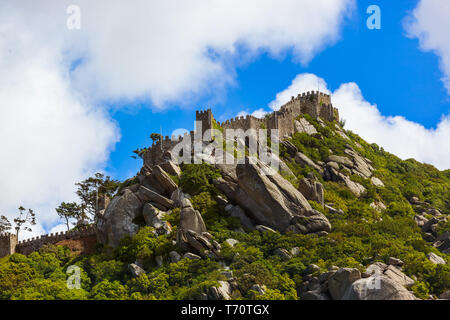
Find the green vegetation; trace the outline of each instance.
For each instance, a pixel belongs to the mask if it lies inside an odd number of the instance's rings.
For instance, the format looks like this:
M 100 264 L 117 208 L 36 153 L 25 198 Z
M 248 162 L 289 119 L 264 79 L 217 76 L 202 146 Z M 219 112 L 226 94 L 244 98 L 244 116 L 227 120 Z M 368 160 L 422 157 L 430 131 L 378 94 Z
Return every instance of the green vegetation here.
M 315 172 L 325 189 L 325 202 L 332 204 L 335 209 L 343 209 L 343 214 L 333 213 L 312 202 L 314 208 L 324 213 L 332 224 L 333 230 L 327 237 L 319 237 L 312 235 L 247 232 L 242 232 L 239 220 L 226 215 L 223 207 L 216 199 L 221 195 L 212 182 L 221 176 L 219 171 L 207 164 L 182 166 L 182 174 L 177 181 L 184 192 L 190 194 L 192 204 L 202 215 L 209 231 L 222 246 L 221 258 L 230 268 L 241 291 L 232 297 L 239 299 L 298 299 L 307 266 L 314 263 L 324 271 L 330 266 L 354 267 L 364 271 L 366 265 L 378 261 L 387 262 L 390 256 L 404 260 L 403 271 L 409 276 L 417 279 L 412 289 L 418 297 L 425 299 L 431 294 L 436 296 L 450 288 L 450 256 L 442 253 L 422 239 L 422 234 L 413 219 L 414 209 L 407 200 L 415 196 L 446 214 L 450 214 L 450 170 L 440 171 L 432 166 L 412 160 L 403 161 L 374 144 L 369 144 L 350 131 L 345 131 L 350 141 L 336 133 L 336 123 L 325 122 L 324 128 L 317 120 L 305 115 L 306 119 L 315 126 L 319 134 L 311 136 L 297 133 L 290 140 L 299 150 L 315 161 L 324 161 L 330 154 L 343 155 L 347 144 L 372 162 L 375 169 L 374 175 L 384 181 L 385 187 L 375 187 L 366 179 L 356 176 L 349 176 L 352 180 L 362 184 L 368 191 L 359 198 L 355 197 L 343 183 L 324 181 L 319 173 Z M 210 259 L 195 260 L 183 259 L 176 263 L 169 263 L 167 253 L 177 249 L 173 244 L 179 219 L 180 209 L 176 209 L 166 218 L 173 225 L 173 232 L 168 236 L 155 236 L 151 227 L 141 227 L 136 235 L 124 239 L 117 248 L 102 247 L 94 254 L 77 257 L 72 256 L 67 248 L 48 246 L 28 256 L 17 254 L 0 259 L 0 299 L 197 299 L 208 288 L 225 279 L 218 262 Z M 81 267 L 82 289 L 68 290 L 65 284 L 68 276 L 65 272 L 70 264 Z M 304 168 L 291 159 L 282 146 L 281 155 L 298 180 L 314 170 L 310 168 Z M 281 260 L 273 251 L 278 248 L 290 249 L 298 247 L 299 254 L 287 261 Z M 147 273 L 133 279 L 127 265 L 138 260 Z M 434 265 L 425 256 L 431 252 L 438 254 L 447 261 L 447 265 Z M 256 283 L 267 286 L 266 295 L 260 296 L 249 288 Z M 387 209 L 381 212 L 369 207 L 374 200 L 386 203 Z M 438 233 L 450 230 L 448 222 L 438 225 Z M 232 248 L 224 241 L 229 238 L 234 238 L 240 242 Z M 165 260 L 162 266 L 158 267 L 155 259 L 159 255 Z M 121 188 L 134 184 L 136 180 L 130 179 L 122 184 Z

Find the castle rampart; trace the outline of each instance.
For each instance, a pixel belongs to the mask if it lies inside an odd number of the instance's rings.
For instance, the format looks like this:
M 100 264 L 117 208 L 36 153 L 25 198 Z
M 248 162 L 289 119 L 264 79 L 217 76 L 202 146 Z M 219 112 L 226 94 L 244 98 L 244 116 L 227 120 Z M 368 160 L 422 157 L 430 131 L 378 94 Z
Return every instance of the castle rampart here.
M 295 121 L 298 116 L 303 114 L 307 114 L 314 118 L 320 117 L 328 121 L 339 120 L 338 110 L 332 106 L 330 95 L 317 91 L 313 91 L 300 94 L 291 97 L 291 99 L 278 110 L 268 114 L 262 119 L 249 115 L 236 117 L 217 124 L 223 129 L 226 135 L 226 129 L 241 129 L 245 131 L 252 129 L 257 130 L 263 128 L 267 129 L 269 135 L 271 130 L 278 130 L 279 139 L 282 139 L 295 133 Z M 194 136 L 194 130 L 189 133 L 186 133 L 185 137 L 165 137 L 160 141 L 156 141 L 143 155 L 144 164 L 151 166 L 152 164 L 160 162 L 164 157 L 166 152 L 170 150 L 189 134 L 191 138 Z M 196 121 L 201 122 L 202 128 L 202 135 L 209 129 L 213 129 L 214 118 L 211 109 L 201 111 L 196 111 Z
M 92 239 L 96 239 L 96 230 L 94 226 L 90 226 L 65 232 L 53 233 L 32 238 L 18 242 L 15 234 L 6 234 L 0 235 L 0 258 L 14 253 L 20 253 L 26 255 L 39 250 L 42 246 L 50 244 L 56 244 L 61 241 L 66 240 L 80 240 L 89 238 Z

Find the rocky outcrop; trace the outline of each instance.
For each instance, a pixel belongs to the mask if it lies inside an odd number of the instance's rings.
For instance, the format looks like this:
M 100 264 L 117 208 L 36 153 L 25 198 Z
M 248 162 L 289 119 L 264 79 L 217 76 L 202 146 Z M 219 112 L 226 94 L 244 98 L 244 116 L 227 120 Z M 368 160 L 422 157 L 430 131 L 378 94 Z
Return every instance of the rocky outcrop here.
M 446 231 L 446 232 L 438 236 L 433 244 L 434 248 L 435 247 L 442 252 L 448 254 L 450 254 L 450 232 L 448 231 Z
M 310 179 L 304 178 L 299 181 L 299 186 L 298 188 L 300 192 L 304 195 L 307 200 L 310 200 L 318 202 L 323 208 L 324 206 L 324 189 L 322 184 L 316 180 L 314 179 Z
M 343 182 L 350 190 L 354 194 L 358 197 L 366 191 L 365 187 L 360 184 L 360 183 L 352 181 L 349 177 L 342 173 L 338 171 L 339 166 L 337 162 L 333 161 L 329 161 L 326 165 L 323 174 L 323 176 L 326 181 Z M 344 162 L 348 160 L 349 162 L 348 158 L 340 157 L 347 160 L 340 160 L 340 161 Z M 337 158 L 333 157 L 328 159 L 330 160 L 332 159 L 337 160 Z
M 285 249 L 281 248 L 277 248 L 274 252 L 274 254 L 278 256 L 281 260 L 286 261 L 290 260 L 292 257 L 289 252 Z
M 166 234 L 170 234 L 171 230 L 171 225 L 165 220 L 165 216 L 170 213 L 161 211 L 155 207 L 150 203 L 146 203 L 143 208 L 142 213 L 147 226 L 154 227 L 156 235 Z
M 423 237 L 426 242 L 431 242 L 433 246 L 443 253 L 450 254 L 450 232 L 448 231 L 438 234 L 438 229 L 437 227 L 439 223 L 446 223 L 448 219 L 447 215 L 443 214 L 437 209 L 432 207 L 430 203 L 424 201 L 420 201 L 418 197 L 413 197 L 409 200 L 414 209 L 417 213 L 414 217 L 415 222 L 421 229 L 423 233 Z M 431 218 L 428 217 L 431 215 Z
M 364 178 L 370 178 L 374 169 L 367 159 L 364 158 L 352 149 L 351 147 L 347 146 L 347 148 L 344 152 L 351 157 L 353 164 L 354 165 L 350 166 L 351 169 L 353 174 L 356 174 Z
M 145 270 L 140 267 L 140 266 L 135 263 L 133 263 L 129 265 L 128 264 L 128 268 L 132 276 L 136 278 L 137 276 L 138 278 L 141 274 L 145 274 Z
M 286 230 L 286 231 L 290 232 L 306 234 L 314 233 L 321 236 L 325 233 L 331 232 L 331 225 L 328 220 L 323 214 L 316 210 L 312 209 L 313 210 L 304 211 L 302 215 L 293 217 L 291 224 Z
M 194 209 L 189 200 L 186 197 L 183 201 L 183 205 L 180 214 L 180 221 L 177 232 L 176 239 L 176 243 L 182 252 L 186 252 L 197 254 L 202 257 L 218 258 L 221 249 L 219 244 L 212 239 L 212 235 L 208 233 L 202 217 L 199 211 Z
M 97 229 L 99 240 L 103 243 L 108 244 L 113 246 L 117 246 L 122 238 L 128 235 L 132 235 L 136 233 L 138 229 L 138 225 L 134 223 L 134 219 L 142 215 L 143 201 L 136 195 L 138 194 L 132 192 L 130 188 L 126 188 L 122 194 L 113 198 L 105 211 L 104 215 L 98 219 Z
M 152 174 L 157 182 L 159 186 L 163 191 L 163 194 L 170 195 L 179 187 L 177 185 L 170 177 L 161 167 L 157 165 L 153 169 Z
M 171 251 L 170 253 L 169 251 L 169 256 L 170 262 L 175 263 L 179 262 L 181 259 L 181 257 L 179 253 L 175 251 Z
M 144 186 L 140 186 L 140 187 L 137 193 L 138 196 L 143 202 L 148 203 L 146 202 L 151 202 L 163 208 L 166 210 L 174 208 L 174 204 L 173 201 L 150 189 Z
M 371 178 L 374 169 L 371 164 L 371 161 L 363 157 L 351 148 L 348 144 L 344 152 L 347 156 L 332 155 L 327 158 L 325 168 L 323 172 L 323 176 L 326 181 L 344 182 L 349 189 L 358 197 L 367 190 L 360 183 L 352 181 L 349 177 L 351 175 L 357 175 L 366 179 Z M 385 185 L 380 179 L 372 177 L 371 181 L 373 184 L 380 187 Z
M 232 291 L 231 286 L 228 282 L 224 281 L 218 281 L 218 287 L 211 287 L 209 290 L 208 294 L 208 298 L 211 300 L 230 300 L 231 298 Z
M 411 300 L 418 299 L 407 289 L 411 287 L 414 281 L 401 272 L 399 268 L 392 265 L 387 265 L 381 262 L 377 262 L 367 267 L 362 276 L 358 269 L 350 268 L 343 268 L 331 267 L 328 271 L 317 276 L 318 268 L 314 269 L 306 268 L 307 275 L 303 277 L 303 282 L 300 287 L 300 298 L 307 300 Z
M 316 164 L 308 157 L 302 153 L 301 152 L 297 152 L 295 156 L 295 161 L 301 165 L 303 166 L 307 166 L 311 167 L 320 172 L 322 172 L 323 171 L 321 167 L 320 167 Z
M 250 230 L 255 230 L 255 225 L 251 220 L 245 213 L 243 209 L 238 206 L 234 206 L 230 204 L 228 204 L 225 208 L 225 210 L 230 216 L 238 218 L 243 226 Z
M 223 177 L 214 181 L 214 184 L 234 203 L 245 209 L 256 223 L 275 229 L 281 232 L 288 231 L 289 227 L 306 222 L 307 225 L 301 230 L 309 233 L 312 228 L 316 231 L 329 231 L 330 227 L 329 223 L 325 216 L 318 212 L 313 210 L 304 196 L 279 174 L 261 162 L 257 159 L 247 157 L 245 164 L 231 165 L 216 165 L 222 172 Z M 289 231 L 302 232 L 295 228 L 291 227 Z
M 343 156 L 332 155 L 327 158 L 326 163 L 331 162 L 335 163 L 340 164 L 349 168 L 352 168 L 353 166 L 353 162 L 348 158 L 344 156 Z
M 295 120 L 294 123 L 295 132 L 304 133 L 310 135 L 318 133 L 314 126 L 309 123 L 306 119 L 302 118 L 298 119 L 300 120 Z
M 434 253 L 429 253 L 427 256 L 427 257 L 432 263 L 437 264 L 446 264 L 446 262 L 443 258 L 439 256 Z
M 378 178 L 376 177 L 372 177 L 371 180 L 371 182 L 374 186 L 379 187 L 384 187 L 384 183 Z
M 181 175 L 181 171 L 180 167 L 170 160 L 169 160 L 160 164 L 160 167 L 166 172 L 171 175 L 175 176 L 179 176 Z
M 446 300 L 450 300 L 450 290 L 447 290 L 438 297 L 441 299 Z
M 255 284 L 251 286 L 249 290 L 254 291 L 258 294 L 260 295 L 264 295 L 266 293 L 266 289 L 267 289 L 265 285 Z
M 375 210 L 380 212 L 386 210 L 387 208 L 385 204 L 383 202 L 379 201 L 375 201 L 370 204 L 371 209 L 372 208 L 375 209 Z
M 183 258 L 194 260 L 198 260 L 203 259 L 198 255 L 194 254 L 190 252 L 186 252 L 183 256 Z
M 385 275 L 375 275 L 370 277 L 357 280 L 350 287 L 343 296 L 342 300 L 416 300 L 417 298 L 403 286 Z
M 366 189 L 360 184 L 351 180 L 350 178 L 346 176 L 341 174 L 341 177 L 346 185 L 350 190 L 350 191 L 358 197 L 366 191 Z
M 257 225 L 256 227 L 256 231 L 257 230 L 261 233 L 276 233 L 276 231 L 271 228 L 268 227 L 263 225 Z
M 303 281 L 299 288 L 300 294 L 300 299 L 305 300 L 332 300 L 329 292 L 328 283 L 329 278 L 337 271 L 335 270 L 331 270 L 318 276 L 313 275 L 321 269 L 315 265 L 311 265 L 306 269 L 307 275 L 303 277 Z
M 226 240 L 225 239 L 225 244 L 226 242 L 229 246 L 234 247 L 238 242 L 239 244 L 239 241 L 235 239 L 230 238 Z
M 331 297 L 335 300 L 341 300 L 345 293 L 352 284 L 352 283 L 361 278 L 361 274 L 359 270 L 354 268 L 342 268 L 337 271 L 329 278 L 328 282 L 328 286 Z
M 284 147 L 291 158 L 295 158 L 296 155 L 298 151 L 297 147 L 289 141 L 287 140 L 282 140 L 281 142 L 280 140 L 280 145 Z

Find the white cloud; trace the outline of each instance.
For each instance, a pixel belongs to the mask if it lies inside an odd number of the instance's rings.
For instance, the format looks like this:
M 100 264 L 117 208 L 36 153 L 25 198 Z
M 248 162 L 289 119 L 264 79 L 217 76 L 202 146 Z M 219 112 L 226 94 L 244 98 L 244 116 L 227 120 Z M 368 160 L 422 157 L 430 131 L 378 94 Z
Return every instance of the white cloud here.
M 261 108 L 252 112 L 251 115 L 257 118 L 262 118 L 269 112 Z M 246 111 L 242 111 L 237 114 L 238 117 L 243 116 L 245 117 L 251 114 Z
M 296 96 L 300 93 L 311 91 L 321 91 L 325 93 L 330 93 L 324 80 L 311 73 L 304 73 L 296 76 L 289 87 L 282 91 L 277 94 L 275 100 L 269 103 L 269 107 L 273 110 L 278 110 L 281 106 L 290 101 L 292 96 Z
M 338 108 L 341 119 L 346 119 L 346 128 L 351 130 L 370 143 L 376 143 L 388 151 L 403 159 L 412 158 L 422 162 L 430 163 L 442 170 L 450 168 L 450 120 L 450 115 L 443 116 L 436 129 L 427 129 L 418 123 L 410 121 L 400 116 L 391 117 L 383 116 L 379 111 L 376 105 L 365 100 L 357 83 L 345 83 L 332 93 L 331 97 L 333 105 Z M 299 74 L 288 88 L 277 95 L 277 99 L 269 105 L 277 110 L 281 105 L 290 100 L 290 97 L 302 92 L 314 90 L 314 85 L 321 82 L 321 91 L 330 92 L 324 80 L 312 74 Z
M 350 15 L 355 6 L 355 0 L 261 0 L 159 1 L 137 0 L 131 5 L 123 1 L 89 0 L 79 0 L 76 4 L 81 8 L 81 30 L 69 31 L 65 29 L 67 16 L 65 10 L 72 1 L 41 0 L 38 7 L 31 1 L 11 1 L 7 2 L 36 20 L 38 30 L 44 25 L 53 30 L 42 39 L 54 44 L 59 35 L 63 38 L 63 49 L 71 60 L 81 58 L 81 63 L 73 74 L 74 86 L 89 97 L 99 99 L 119 99 L 150 98 L 156 105 L 163 106 L 166 101 L 184 102 L 194 95 L 220 90 L 234 81 L 234 67 L 242 59 L 247 60 L 263 51 L 278 56 L 291 49 L 297 61 L 305 63 L 311 60 L 316 53 L 339 39 L 340 28 L 344 19 Z
M 63 67 L 61 52 L 55 50 L 54 43 L 43 41 L 44 36 L 36 32 L 28 14 L 6 11 L 3 3 L 0 7 L 0 93 L 0 139 L 1 143 L 0 174 L 2 181 L 0 185 L 0 212 L 11 218 L 16 214 L 19 205 L 36 210 L 38 224 L 32 233 L 22 232 L 21 238 L 35 235 L 44 231 L 43 225 L 53 224 L 56 216 L 54 209 L 60 201 L 74 199 L 74 183 L 82 179 L 94 170 L 101 169 L 119 135 L 116 125 L 100 109 L 96 109 L 85 103 L 71 90 L 67 71 Z M 45 27 L 39 31 L 44 33 L 49 30 Z
M 432 51 L 440 57 L 440 66 L 444 75 L 442 80 L 450 95 L 450 39 L 449 35 L 450 25 L 450 1 L 446 0 L 421 0 L 410 16 L 405 20 L 405 27 L 409 37 L 414 37 L 419 39 L 421 49 L 427 51 Z

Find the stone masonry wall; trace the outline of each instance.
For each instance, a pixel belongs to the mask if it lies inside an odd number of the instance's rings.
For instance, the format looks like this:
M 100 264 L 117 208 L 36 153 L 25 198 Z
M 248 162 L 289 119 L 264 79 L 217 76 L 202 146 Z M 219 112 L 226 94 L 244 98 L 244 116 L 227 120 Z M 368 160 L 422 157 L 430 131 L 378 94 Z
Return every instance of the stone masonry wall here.
M 296 97 L 292 96 L 290 101 L 285 104 L 277 111 L 271 113 L 260 119 L 250 115 L 233 118 L 218 124 L 224 129 L 241 129 L 244 131 L 251 129 L 257 130 L 263 128 L 267 128 L 270 135 L 270 130 L 274 129 L 278 130 L 279 138 L 282 139 L 295 133 L 294 122 L 297 117 L 302 114 L 307 114 L 315 118 L 320 117 L 328 121 L 339 120 L 339 114 L 337 109 L 332 106 L 330 95 L 318 91 L 299 94 Z M 170 150 L 183 139 L 180 137 L 172 137 L 172 139 L 166 136 L 165 138 L 154 143 L 143 156 L 144 164 L 150 165 L 160 162 L 163 158 L 166 152 Z M 202 134 L 207 130 L 213 128 L 213 124 L 214 118 L 210 109 L 203 111 L 196 111 L 196 121 L 201 121 L 202 125 Z M 185 134 L 193 137 L 194 131 Z
M 11 254 L 15 253 L 15 249 L 18 242 L 17 240 L 17 236 L 15 234 L 7 233 L 2 233 L 4 234 L 0 234 L 0 258 Z
M 15 235 L 0 235 L 0 258 L 13 253 L 20 253 L 26 255 L 39 250 L 43 246 L 49 244 L 56 244 L 64 240 L 80 240 L 89 239 L 93 240 L 96 239 L 96 231 L 94 226 L 90 226 L 81 229 L 45 235 L 17 242 L 17 239 Z

